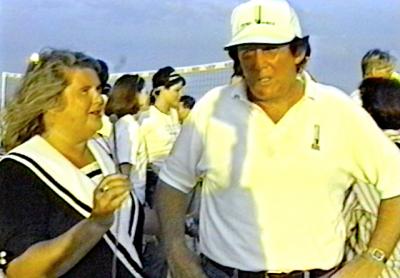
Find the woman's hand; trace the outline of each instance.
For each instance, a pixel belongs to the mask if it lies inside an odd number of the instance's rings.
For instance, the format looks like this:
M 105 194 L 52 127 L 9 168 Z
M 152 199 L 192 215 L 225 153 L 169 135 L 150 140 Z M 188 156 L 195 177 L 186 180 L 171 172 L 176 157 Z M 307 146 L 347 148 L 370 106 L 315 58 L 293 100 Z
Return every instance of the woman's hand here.
M 124 175 L 118 174 L 111 174 L 113 175 L 106 176 L 96 188 L 94 191 L 93 206 L 92 212 L 90 218 L 92 220 L 99 224 L 106 226 L 111 226 L 114 219 L 113 215 L 116 210 L 120 208 L 125 200 L 129 195 L 131 187 L 128 177 Z
M 113 174 L 104 178 L 94 191 L 93 206 L 92 212 L 89 219 L 85 219 L 79 222 L 68 230 L 55 238 L 38 242 L 29 247 L 25 252 L 15 259 L 11 261 L 7 269 L 7 277 L 59 277 L 66 273 L 74 266 L 97 244 L 104 234 L 111 226 L 114 219 L 113 215 L 115 211 L 121 207 L 125 199 L 129 196 L 130 186 L 129 180 L 126 176 L 119 174 Z

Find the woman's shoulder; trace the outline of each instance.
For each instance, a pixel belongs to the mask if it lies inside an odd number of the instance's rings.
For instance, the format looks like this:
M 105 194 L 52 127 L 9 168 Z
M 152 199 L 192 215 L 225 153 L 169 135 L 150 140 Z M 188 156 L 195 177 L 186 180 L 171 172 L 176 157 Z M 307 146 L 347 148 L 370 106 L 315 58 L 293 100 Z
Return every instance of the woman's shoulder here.
M 0 178 L 2 177 L 15 178 L 23 178 L 26 176 L 17 175 L 16 173 L 26 174 L 28 176 L 34 175 L 30 169 L 26 166 L 20 162 L 6 155 L 0 161 Z
M 139 112 L 136 117 L 137 117 L 137 122 L 138 120 L 139 125 L 141 125 L 150 118 L 150 107 L 148 110 Z
M 126 123 L 124 124 L 130 123 L 128 124 L 132 123 L 136 123 L 137 122 L 134 115 L 130 114 L 127 114 L 125 115 L 119 119 L 118 119 L 117 123 Z
M 139 127 L 139 125 L 137 121 L 134 116 L 135 115 L 126 115 L 121 118 L 120 118 L 115 126 L 117 133 L 118 131 L 127 130 L 137 130 Z
M 22 163 L 16 160 L 6 156 L 0 161 L 0 187 L 7 186 L 8 190 L 15 186 L 19 186 L 18 190 L 23 190 L 23 188 L 29 187 L 29 190 L 32 190 L 32 187 L 44 184 L 44 182 L 28 167 Z

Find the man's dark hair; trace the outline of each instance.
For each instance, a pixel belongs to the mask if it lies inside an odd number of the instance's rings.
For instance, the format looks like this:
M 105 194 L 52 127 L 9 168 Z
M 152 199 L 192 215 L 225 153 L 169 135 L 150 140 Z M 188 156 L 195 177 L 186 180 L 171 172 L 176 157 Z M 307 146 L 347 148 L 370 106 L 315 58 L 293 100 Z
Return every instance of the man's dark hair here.
M 196 102 L 195 98 L 194 98 L 191 96 L 187 95 L 183 95 L 182 97 L 181 95 L 179 102 L 182 102 L 184 107 L 190 109 L 192 109 L 194 106 Z
M 366 109 L 381 129 L 400 129 L 400 83 L 397 79 L 374 78 L 367 78 L 361 82 L 359 89 L 363 107 Z

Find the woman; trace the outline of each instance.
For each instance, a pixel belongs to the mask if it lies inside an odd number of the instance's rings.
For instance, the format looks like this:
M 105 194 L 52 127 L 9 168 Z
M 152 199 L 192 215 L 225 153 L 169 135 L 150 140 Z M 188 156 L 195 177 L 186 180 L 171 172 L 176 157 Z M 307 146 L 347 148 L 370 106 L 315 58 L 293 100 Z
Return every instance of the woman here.
M 146 169 L 146 155 L 143 141 L 139 132 L 139 126 L 135 118 L 135 114 L 139 111 L 140 107 L 138 96 L 139 92 L 144 88 L 144 79 L 136 75 L 126 74 L 117 79 L 111 91 L 105 110 L 107 116 L 115 115 L 117 120 L 114 125 L 116 140 L 113 134 L 110 139 L 110 146 L 113 154 L 117 159 L 122 173 L 128 175 L 133 184 L 135 193 L 141 203 L 144 203 L 145 195 Z
M 141 124 L 140 131 L 144 139 L 147 154 L 148 168 L 146 179 L 146 193 L 145 197 L 147 206 L 145 209 L 145 233 L 144 270 L 147 276 L 163 278 L 167 276 L 167 263 L 161 246 L 158 241 L 159 226 L 157 218 L 153 209 L 153 196 L 158 178 L 158 172 L 164 160 L 167 158 L 180 131 L 180 125 L 177 110 L 182 90 L 186 83 L 185 79 L 181 76 L 171 67 L 167 66 L 158 70 L 152 78 L 153 88 L 150 97 L 150 108 L 145 112 L 141 113 L 139 121 Z
M 148 161 L 153 165 L 153 169 L 157 172 L 163 161 L 169 154 L 176 139 L 180 131 L 180 125 L 177 110 L 179 104 L 179 100 L 186 82 L 184 78 L 175 72 L 172 67 L 168 66 L 158 70 L 154 75 L 152 79 L 153 87 L 150 97 L 150 107 L 147 113 L 143 113 L 139 119 L 141 126 L 148 153 Z
M 348 239 L 346 242 L 346 257 L 349 262 L 354 256 L 365 254 L 372 232 L 376 225 L 379 206 L 381 199 L 381 193 L 373 186 L 366 184 L 355 184 L 349 193 L 345 203 L 344 214 L 347 219 L 347 227 Z M 360 96 L 363 108 L 369 113 L 376 123 L 393 142 L 400 148 L 400 83 L 397 79 L 375 78 L 367 78 L 362 81 L 359 87 Z M 386 262 L 384 270 L 381 274 L 380 278 L 400 277 L 400 243 L 398 243 L 393 252 Z
M 181 76 L 171 67 L 167 66 L 158 70 L 152 78 L 153 88 L 150 97 L 150 109 L 140 114 L 139 120 L 141 133 L 146 147 L 148 167 L 146 191 L 146 203 L 152 208 L 152 202 L 153 194 L 157 180 L 157 174 L 161 166 L 163 161 L 167 158 L 180 131 L 180 124 L 177 109 L 179 105 L 179 100 L 182 94 L 182 90 L 186 83 L 185 79 Z
M 100 94 L 101 85 L 98 76 L 98 63 L 93 59 L 81 53 L 61 50 L 48 50 L 41 53 L 39 61 L 30 64 L 14 100 L 8 107 L 3 121 L 4 127 L 3 141 L 7 154 L 0 162 L 0 252 L 3 256 L 1 262 L 8 278 L 23 277 L 142 277 L 140 254 L 141 233 L 138 229 L 141 217 L 137 199 L 130 191 L 130 184 L 126 176 L 117 173 L 113 162 L 104 150 L 91 138 L 101 126 L 102 107 L 103 103 Z

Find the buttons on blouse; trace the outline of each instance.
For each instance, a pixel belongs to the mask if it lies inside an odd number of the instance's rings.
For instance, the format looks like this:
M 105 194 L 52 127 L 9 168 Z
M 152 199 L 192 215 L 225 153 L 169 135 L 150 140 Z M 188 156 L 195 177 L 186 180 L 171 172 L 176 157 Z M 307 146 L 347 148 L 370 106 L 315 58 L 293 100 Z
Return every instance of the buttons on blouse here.
M 7 252 L 5 251 L 0 251 L 0 268 L 4 267 L 7 263 L 6 256 L 7 256 Z

